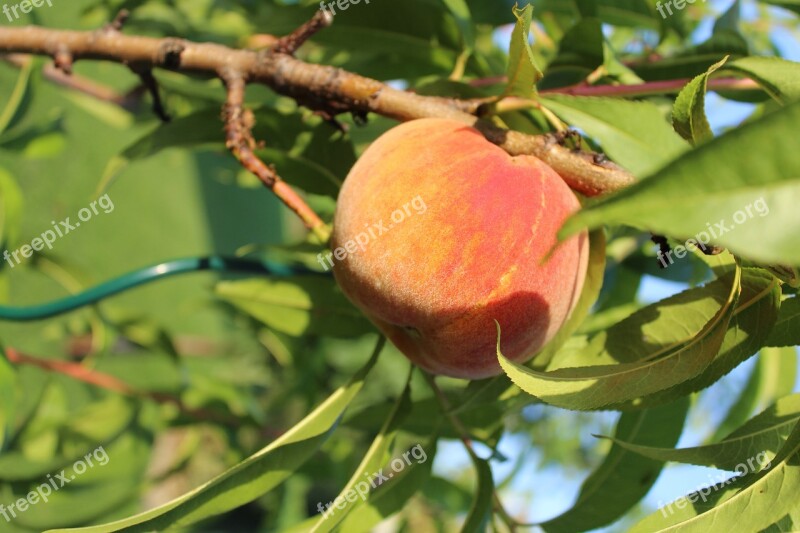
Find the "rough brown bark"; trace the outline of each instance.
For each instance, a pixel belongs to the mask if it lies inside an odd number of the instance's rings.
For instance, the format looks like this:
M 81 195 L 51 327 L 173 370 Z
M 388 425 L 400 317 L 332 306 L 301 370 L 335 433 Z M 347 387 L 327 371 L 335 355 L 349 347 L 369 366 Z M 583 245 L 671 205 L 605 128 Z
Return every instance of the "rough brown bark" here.
M 491 141 L 513 155 L 530 154 L 538 157 L 555 169 L 573 190 L 590 197 L 620 190 L 635 181 L 631 174 L 596 154 L 574 151 L 561 145 L 553 135 L 534 136 L 503 129 L 470 113 L 474 108 L 474 102 L 418 95 L 392 88 L 378 81 L 333 67 L 306 63 L 280 50 L 239 50 L 212 43 L 198 43 L 172 38 L 155 38 L 125 35 L 112 26 L 94 31 L 69 31 L 30 26 L 19 28 L 0 28 L 0 53 L 19 53 L 69 57 L 70 62 L 81 60 L 104 60 L 120 63 L 136 69 L 160 68 L 221 78 L 225 72 L 240 72 L 246 83 L 261 83 L 305 106 L 332 114 L 344 112 L 365 113 L 370 112 L 403 121 L 427 117 L 451 118 L 476 127 Z

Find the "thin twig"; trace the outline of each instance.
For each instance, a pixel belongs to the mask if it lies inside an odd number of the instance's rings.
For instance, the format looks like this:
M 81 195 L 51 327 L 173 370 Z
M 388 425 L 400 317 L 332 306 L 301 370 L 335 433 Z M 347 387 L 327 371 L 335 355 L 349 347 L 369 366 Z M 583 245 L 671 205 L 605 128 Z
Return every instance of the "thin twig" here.
M 237 418 L 204 409 L 192 408 L 187 406 L 177 397 L 164 393 L 143 391 L 136 389 L 114 376 L 100 372 L 77 363 L 55 359 L 43 359 L 23 354 L 12 348 L 6 348 L 5 353 L 8 360 L 11 364 L 34 366 L 46 371 L 66 376 L 75 380 L 126 396 L 149 399 L 161 404 L 170 404 L 176 406 L 181 413 L 197 420 L 219 423 L 234 427 L 242 426 L 242 421 Z
M 102 85 L 82 76 L 75 74 L 67 75 L 53 65 L 49 64 L 43 67 L 43 74 L 45 78 L 52 82 L 75 91 L 88 95 L 97 100 L 108 102 L 129 110 L 135 107 L 132 103 L 134 99 L 118 93 L 109 87 Z
M 163 122 L 170 122 L 171 118 L 165 109 L 161 99 L 157 80 L 156 80 L 150 67 L 139 67 L 132 64 L 131 69 L 140 78 L 143 86 L 151 96 L 152 102 L 152 108 L 155 115 Z
M 563 94 L 577 96 L 616 97 L 634 97 L 664 94 L 672 94 L 680 92 L 692 79 L 678 79 L 646 82 L 638 84 L 618 85 L 593 85 L 582 83 L 570 86 L 543 90 L 538 93 L 542 95 Z M 759 90 L 760 87 L 756 81 L 748 78 L 722 77 L 708 79 L 708 90 L 715 91 L 742 91 Z M 483 87 L 506 83 L 508 79 L 504 76 L 491 77 L 473 80 L 468 83 L 474 87 Z M 534 102 L 529 100 L 513 98 L 507 98 L 503 101 L 515 102 L 522 107 L 536 107 L 532 105 L 525 106 L 524 102 Z
M 575 96 L 616 97 L 632 97 L 674 93 L 679 93 L 692 79 L 677 79 L 673 80 L 656 81 L 629 85 L 578 85 L 540 91 L 542 95 L 555 94 L 563 94 Z M 712 78 L 708 80 L 708 90 L 715 91 L 732 91 L 757 90 L 761 87 L 754 81 L 748 78 L 727 78 Z
M 333 15 L 326 10 L 318 10 L 313 17 L 290 34 L 279 39 L 272 49 L 275 53 L 293 54 L 311 37 L 323 29 L 330 26 L 333 22 Z
M 243 166 L 252 173 L 286 205 L 299 216 L 306 226 L 311 230 L 324 242 L 329 238 L 329 232 L 325 224 L 300 196 L 277 174 L 274 168 L 265 164 L 254 152 L 256 143 L 252 135 L 254 120 L 252 113 L 244 107 L 246 83 L 243 74 L 228 68 L 222 75 L 227 91 L 227 98 L 223 111 L 226 136 L 226 146 Z
M 95 99 L 114 104 L 130 111 L 134 110 L 139 100 L 139 89 L 123 95 L 108 87 L 74 73 L 68 75 L 51 64 L 45 64 L 42 71 L 43 77 L 47 80 L 63 87 L 88 95 Z M 22 68 L 32 60 L 32 56 L 25 54 L 9 54 L 1 57 L 6 62 L 18 68 Z
M 126 9 L 121 9 L 117 14 L 113 20 L 108 24 L 106 25 L 105 30 L 110 31 L 121 32 L 122 29 L 125 23 L 128 19 L 131 13 Z
M 66 47 L 58 46 L 53 56 L 53 66 L 68 76 L 72 74 L 73 66 L 73 58 L 71 53 Z
M 467 429 L 460 420 L 454 413 L 446 396 L 435 381 L 435 377 L 428 373 L 423 371 L 422 373 L 432 390 L 440 406 L 442 411 L 458 435 L 471 459 L 476 463 L 481 460 L 475 451 Z M 519 522 L 510 515 L 503 505 L 495 489 L 493 493 L 494 509 L 512 533 L 518 528 Z

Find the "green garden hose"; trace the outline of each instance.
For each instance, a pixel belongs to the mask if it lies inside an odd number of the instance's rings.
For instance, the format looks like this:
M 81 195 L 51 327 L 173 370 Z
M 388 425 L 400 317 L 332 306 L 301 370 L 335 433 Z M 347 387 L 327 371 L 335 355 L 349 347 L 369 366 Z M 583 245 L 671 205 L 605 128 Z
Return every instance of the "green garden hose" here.
M 91 288 L 83 292 L 51 302 L 27 307 L 13 307 L 0 305 L 0 320 L 15 321 L 35 321 L 66 313 L 91 304 L 133 288 L 161 279 L 179 274 L 202 271 L 231 272 L 242 272 L 282 277 L 294 275 L 326 275 L 308 268 L 291 266 L 271 262 L 219 256 L 208 256 L 178 259 L 161 263 L 133 271 Z

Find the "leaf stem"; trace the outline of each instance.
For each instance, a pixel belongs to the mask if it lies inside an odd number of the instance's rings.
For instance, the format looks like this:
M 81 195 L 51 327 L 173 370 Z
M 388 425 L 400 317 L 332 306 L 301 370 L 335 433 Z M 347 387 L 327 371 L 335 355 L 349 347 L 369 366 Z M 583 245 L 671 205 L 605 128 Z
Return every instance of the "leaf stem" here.
M 454 413 L 446 396 L 436 382 L 435 377 L 428 373 L 423 371 L 422 373 L 433 392 L 441 408 L 443 413 L 457 433 L 472 461 L 476 463 L 482 460 L 475 451 L 467 429 L 460 420 Z M 516 531 L 520 523 L 509 514 L 503 505 L 495 489 L 493 489 L 494 508 L 496 512 L 512 533 Z

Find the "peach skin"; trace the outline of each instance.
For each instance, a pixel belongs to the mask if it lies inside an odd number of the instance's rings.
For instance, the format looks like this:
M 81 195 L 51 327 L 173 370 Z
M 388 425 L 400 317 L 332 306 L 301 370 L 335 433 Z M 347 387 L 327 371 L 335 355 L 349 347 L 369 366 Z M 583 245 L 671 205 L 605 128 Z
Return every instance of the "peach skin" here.
M 560 244 L 544 261 L 557 242 L 557 233 L 564 221 L 580 207 L 579 201 L 554 170 L 533 156 L 513 157 L 485 139 L 477 130 L 448 119 L 421 119 L 398 125 L 375 141 L 352 168 L 340 192 L 334 223 L 331 253 L 327 254 L 326 267 L 330 266 L 343 291 L 412 362 L 433 373 L 468 379 L 485 378 L 502 372 L 496 358 L 496 319 L 503 330 L 501 349 L 506 357 L 519 362 L 527 361 L 552 338 L 570 314 L 580 295 L 587 269 L 589 236 L 584 232 Z

